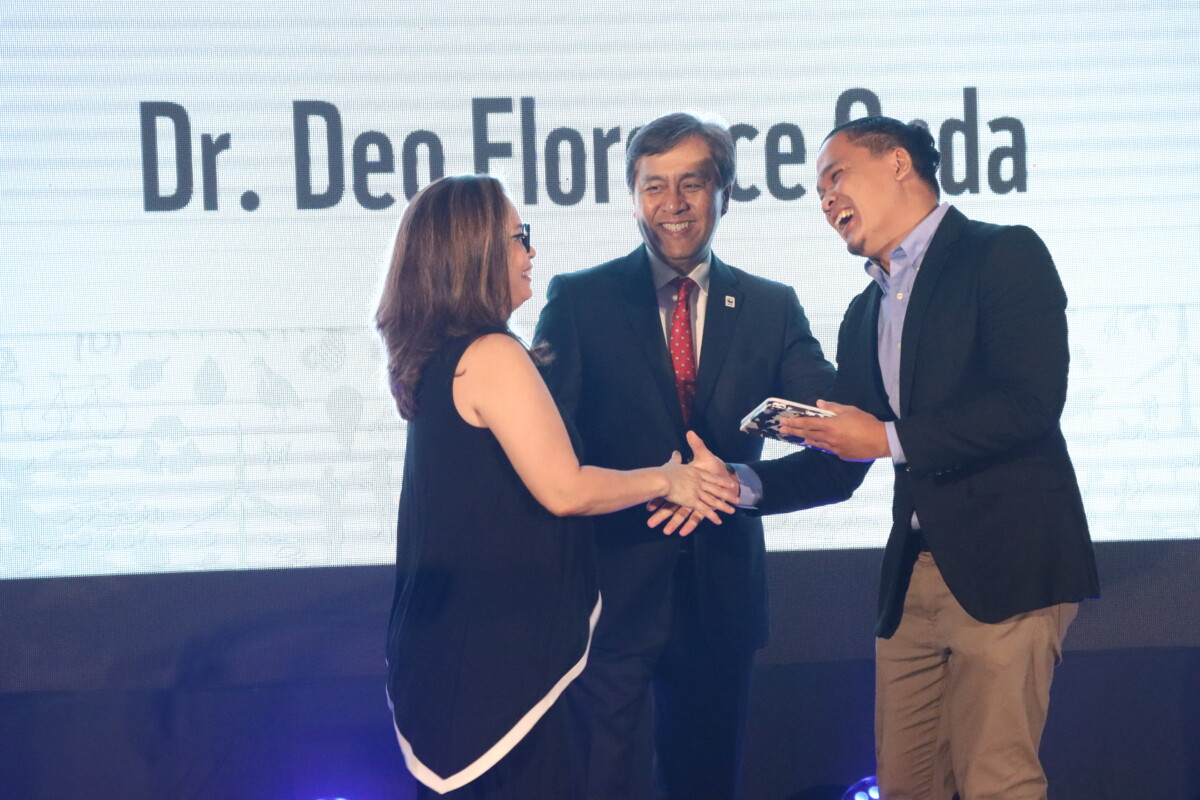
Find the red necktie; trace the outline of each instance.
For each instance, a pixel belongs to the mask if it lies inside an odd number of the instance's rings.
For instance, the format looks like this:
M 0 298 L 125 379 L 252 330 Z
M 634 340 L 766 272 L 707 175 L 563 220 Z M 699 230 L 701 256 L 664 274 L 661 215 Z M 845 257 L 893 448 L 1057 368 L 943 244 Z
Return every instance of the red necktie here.
M 685 425 L 690 422 L 692 400 L 695 392 L 696 368 L 693 347 L 691 315 L 689 299 L 692 288 L 697 285 L 688 277 L 678 277 L 669 283 L 676 288 L 676 303 L 671 316 L 669 331 L 669 349 L 675 376 L 675 385 Z

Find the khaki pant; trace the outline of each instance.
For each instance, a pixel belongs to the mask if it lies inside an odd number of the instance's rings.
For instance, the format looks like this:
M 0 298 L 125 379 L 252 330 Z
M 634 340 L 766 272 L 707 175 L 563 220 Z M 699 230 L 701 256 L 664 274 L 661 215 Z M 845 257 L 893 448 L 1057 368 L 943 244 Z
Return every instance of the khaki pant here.
M 1063 636 L 1078 611 L 1078 603 L 1063 604 L 1018 615 L 996 624 L 981 623 L 968 615 L 951 595 L 929 551 L 921 553 L 915 565 L 899 628 L 891 639 L 877 639 L 876 751 L 881 795 L 884 800 L 950 800 L 957 791 L 962 800 L 1045 800 L 1047 782 L 1037 755 L 1046 718 L 1053 669 L 1060 660 Z

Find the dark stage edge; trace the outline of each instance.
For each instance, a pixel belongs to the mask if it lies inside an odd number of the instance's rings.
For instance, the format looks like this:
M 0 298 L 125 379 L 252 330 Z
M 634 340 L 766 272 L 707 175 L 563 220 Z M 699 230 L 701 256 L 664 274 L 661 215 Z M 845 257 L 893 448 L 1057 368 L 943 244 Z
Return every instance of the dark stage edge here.
M 370 567 L 0 581 L 0 800 L 156 800 L 191 799 L 394 800 L 412 795 L 390 724 L 383 692 L 383 638 L 392 586 L 391 567 Z M 1104 598 L 1086 603 L 1067 640 L 1065 661 L 1059 669 L 1043 751 L 1055 800 L 1200 800 L 1200 541 L 1098 544 Z M 746 800 L 840 800 L 840 789 L 873 770 L 871 657 L 878 550 L 769 553 L 773 643 L 760 654 L 745 765 Z
M 375 676 L 228 688 L 0 694 L 0 798 L 37 800 L 406 800 L 414 795 L 392 732 L 380 678 Z M 1200 799 L 1200 647 L 1070 652 L 1057 672 L 1050 718 L 1043 747 L 1054 800 Z M 744 775 L 744 800 L 838 800 L 847 785 L 873 771 L 871 660 L 760 666 L 757 671 Z

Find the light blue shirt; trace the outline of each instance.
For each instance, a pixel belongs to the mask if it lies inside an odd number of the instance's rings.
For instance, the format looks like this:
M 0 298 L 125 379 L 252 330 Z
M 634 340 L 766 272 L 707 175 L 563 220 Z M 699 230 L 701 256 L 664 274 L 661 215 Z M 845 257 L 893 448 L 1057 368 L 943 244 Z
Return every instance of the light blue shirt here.
M 900 360 L 902 335 L 907 309 L 913 286 L 930 243 L 950 205 L 943 202 L 921 221 L 889 255 L 890 273 L 874 261 L 868 260 L 865 265 L 866 272 L 882 289 L 877 331 L 877 356 L 885 389 L 894 415 L 900 417 Z M 737 506 L 752 508 L 762 499 L 762 480 L 751 468 L 742 464 L 730 464 L 741 485 Z M 895 465 L 907 463 L 894 423 L 889 421 L 885 425 L 890 454 Z M 920 529 L 915 512 L 912 521 L 914 529 Z
M 902 333 L 913 286 L 931 240 L 950 206 L 943 202 L 921 221 L 890 254 L 890 272 L 874 261 L 868 260 L 865 265 L 866 272 L 882 290 L 877 329 L 877 346 L 880 371 L 891 409 L 896 416 L 900 417 L 900 369 Z M 895 464 L 907 463 L 893 422 L 885 422 L 891 458 Z
M 896 417 L 900 417 L 900 370 L 902 333 L 912 289 L 929 245 L 950 205 L 943 202 L 920 222 L 890 254 L 890 273 L 874 261 L 868 260 L 865 266 L 866 272 L 882 290 L 878 319 L 877 336 L 878 359 L 882 378 L 891 408 Z M 885 427 L 891 457 L 895 465 L 906 464 L 907 460 L 892 421 L 887 421 Z M 910 523 L 913 530 L 921 529 L 915 510 Z

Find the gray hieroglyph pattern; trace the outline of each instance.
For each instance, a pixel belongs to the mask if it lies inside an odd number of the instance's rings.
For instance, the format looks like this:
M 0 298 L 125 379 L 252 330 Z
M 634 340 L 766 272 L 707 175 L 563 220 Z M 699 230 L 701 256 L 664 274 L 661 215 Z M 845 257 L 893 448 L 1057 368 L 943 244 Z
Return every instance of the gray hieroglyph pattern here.
M 388 562 L 393 558 L 395 508 L 400 484 L 404 431 L 386 390 L 382 350 L 373 331 L 364 327 L 217 332 L 11 336 L 0 339 L 0 578 Z M 1069 399 L 1063 420 L 1096 540 L 1200 537 L 1200 305 L 1158 305 L 1123 309 L 1074 309 L 1069 315 L 1073 356 Z M 885 470 L 876 469 L 852 502 L 769 520 L 768 541 L 771 548 L 880 546 L 886 533 L 888 496 Z
M 16 577 L 376 563 L 392 558 L 395 508 L 405 433 L 386 389 L 382 351 L 372 330 L 329 329 L 30 336 L 0 338 L 0 577 Z

